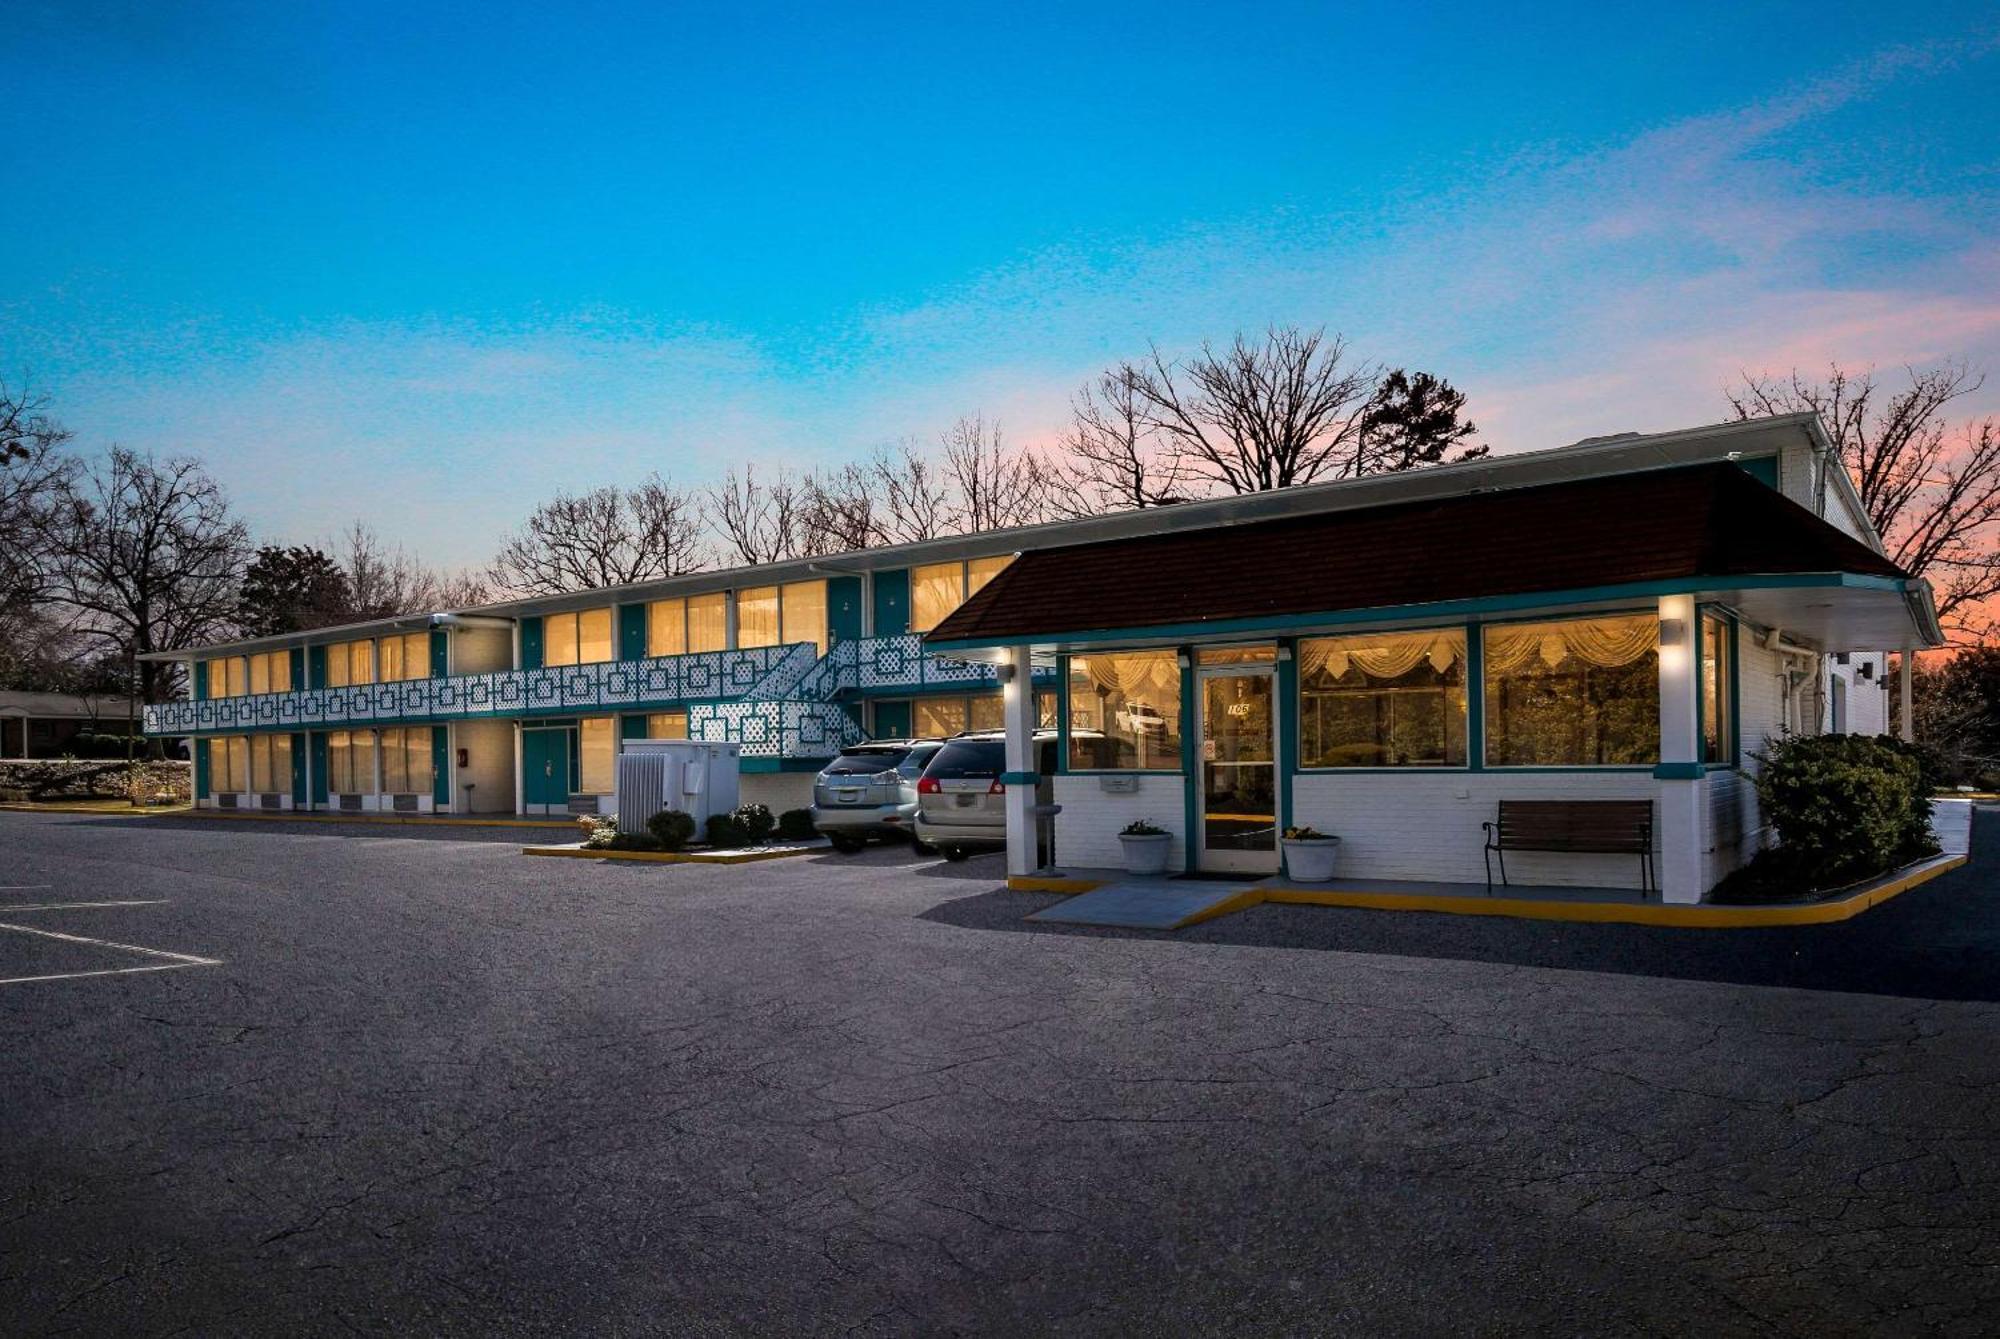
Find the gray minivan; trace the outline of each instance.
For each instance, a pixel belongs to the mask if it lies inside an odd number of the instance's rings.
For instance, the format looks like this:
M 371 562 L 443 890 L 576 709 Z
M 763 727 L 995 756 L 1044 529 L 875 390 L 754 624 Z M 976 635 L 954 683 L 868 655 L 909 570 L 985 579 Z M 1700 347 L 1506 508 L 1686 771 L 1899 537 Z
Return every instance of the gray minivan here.
M 938 848 L 949 860 L 964 860 L 975 851 L 1005 849 L 1005 789 L 999 779 L 1005 770 L 1005 734 L 1001 731 L 959 734 L 946 741 L 930 760 L 917 786 L 916 834 L 920 843 Z M 1051 803 L 1057 756 L 1057 731 L 1042 729 L 1033 736 L 1038 773 L 1037 804 Z
M 942 739 L 880 739 L 847 747 L 815 777 L 812 816 L 815 829 L 828 837 L 835 850 L 849 854 L 861 851 L 870 836 L 912 835 L 918 800 L 916 786 L 926 764 L 943 746 Z

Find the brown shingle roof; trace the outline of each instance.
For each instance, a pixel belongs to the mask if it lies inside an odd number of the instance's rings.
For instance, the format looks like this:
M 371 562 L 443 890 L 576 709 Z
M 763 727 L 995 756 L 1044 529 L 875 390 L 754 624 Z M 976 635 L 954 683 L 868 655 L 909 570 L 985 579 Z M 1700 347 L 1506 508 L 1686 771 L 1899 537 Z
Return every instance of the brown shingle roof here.
M 1791 573 L 1837 573 L 1905 577 L 1889 560 L 1729 463 L 1718 462 L 1427 501 L 1027 552 L 927 635 L 932 642 L 1001 642 L 1058 633 L 1165 626 L 1376 608 L 1692 578 Z

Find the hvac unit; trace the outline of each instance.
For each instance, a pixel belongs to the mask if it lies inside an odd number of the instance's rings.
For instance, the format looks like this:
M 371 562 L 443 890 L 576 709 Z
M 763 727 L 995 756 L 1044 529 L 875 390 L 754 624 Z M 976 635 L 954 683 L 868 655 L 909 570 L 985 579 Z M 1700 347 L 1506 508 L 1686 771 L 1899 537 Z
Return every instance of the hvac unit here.
M 731 813 L 739 804 L 739 744 L 675 740 L 632 740 L 624 742 L 616 764 L 616 809 L 620 833 L 642 832 L 648 819 L 662 810 L 677 809 L 692 816 L 698 832 L 704 832 L 710 815 Z

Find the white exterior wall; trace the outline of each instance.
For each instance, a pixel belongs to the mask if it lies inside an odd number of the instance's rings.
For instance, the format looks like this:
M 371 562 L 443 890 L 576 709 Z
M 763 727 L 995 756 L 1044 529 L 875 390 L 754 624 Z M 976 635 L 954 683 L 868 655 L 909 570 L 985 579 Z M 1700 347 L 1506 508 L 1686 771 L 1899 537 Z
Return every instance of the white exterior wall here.
M 1059 775 L 1053 778 L 1054 801 L 1063 810 L 1055 819 L 1055 859 L 1060 867 L 1115 868 L 1123 864 L 1123 853 L 1117 834 L 1134 820 L 1144 819 L 1172 834 L 1168 864 L 1169 871 L 1184 870 L 1187 857 L 1185 809 L 1186 782 L 1183 774 L 1127 774 L 1124 779 L 1137 781 L 1138 789 L 1132 793 L 1109 793 L 1102 788 L 1100 775 Z
M 1660 785 L 1649 772 L 1549 773 L 1472 772 L 1430 772 L 1399 774 L 1392 772 L 1302 773 L 1294 777 L 1291 825 L 1309 825 L 1342 838 L 1338 871 L 1344 878 L 1481 883 L 1485 880 L 1483 823 L 1494 820 L 1499 799 L 1657 799 Z M 1508 852 L 1507 869 L 1514 884 L 1639 888 L 1640 868 L 1637 857 Z
M 455 807 L 466 807 L 467 796 L 464 786 L 468 781 L 474 784 L 467 813 L 514 813 L 516 808 L 513 722 L 504 720 L 460 721 L 451 727 L 454 768 L 453 802 Z M 455 767 L 455 750 L 463 748 L 468 753 L 468 765 Z
M 777 772 L 773 773 L 742 773 L 739 782 L 739 797 L 742 804 L 759 803 L 767 805 L 775 816 L 792 809 L 811 808 L 814 774 L 801 772 Z

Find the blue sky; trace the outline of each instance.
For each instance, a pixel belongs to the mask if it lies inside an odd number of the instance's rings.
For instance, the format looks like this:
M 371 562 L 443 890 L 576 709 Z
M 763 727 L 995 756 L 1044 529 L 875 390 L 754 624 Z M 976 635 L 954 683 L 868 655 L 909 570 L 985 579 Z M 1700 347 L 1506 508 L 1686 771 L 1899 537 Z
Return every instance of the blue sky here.
M 979 410 L 1031 441 L 1059 427 L 1068 395 L 1097 369 L 1156 340 L 1170 352 L 1277 320 L 1332 326 L 1368 357 L 1438 371 L 1466 389 L 1487 438 L 1504 451 L 1722 417 L 1720 388 L 1736 368 L 1965 357 L 2000 370 L 2000 28 L 1985 5 L 1929 6 L 1919 31 L 1890 6 L 1541 7 L 1528 19 L 1480 6 L 805 7 L 43 4 L 29 0 L 0 31 L 10 91 L 0 104 L 13 207 L 0 214 L 0 372 L 45 388 L 83 440 L 205 456 L 264 537 L 321 540 L 359 513 L 436 562 L 480 562 L 539 496 L 661 472 L 697 485 L 744 458 L 803 466 L 844 459 Z

